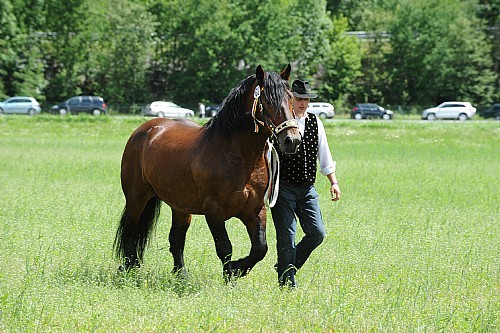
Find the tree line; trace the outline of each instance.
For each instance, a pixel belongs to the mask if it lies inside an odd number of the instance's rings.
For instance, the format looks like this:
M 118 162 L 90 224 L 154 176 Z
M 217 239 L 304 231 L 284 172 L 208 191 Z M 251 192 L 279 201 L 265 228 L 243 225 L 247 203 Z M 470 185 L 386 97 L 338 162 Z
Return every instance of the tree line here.
M 33 96 L 43 103 L 61 101 L 74 95 L 85 94 L 100 95 L 111 105 L 139 105 L 156 100 L 169 100 L 192 107 L 200 101 L 218 104 L 241 79 L 253 73 L 259 63 L 267 70 L 281 71 L 288 63 L 292 64 L 292 78 L 308 79 L 319 94 L 319 100 L 331 102 L 339 109 L 345 109 L 358 102 L 373 102 L 385 105 L 433 105 L 446 100 L 465 100 L 481 107 L 500 100 L 499 83 L 499 0 L 332 0 L 99 0 L 0 0 L 0 99 L 16 95 Z M 127 107 L 124 112 L 134 111 Z

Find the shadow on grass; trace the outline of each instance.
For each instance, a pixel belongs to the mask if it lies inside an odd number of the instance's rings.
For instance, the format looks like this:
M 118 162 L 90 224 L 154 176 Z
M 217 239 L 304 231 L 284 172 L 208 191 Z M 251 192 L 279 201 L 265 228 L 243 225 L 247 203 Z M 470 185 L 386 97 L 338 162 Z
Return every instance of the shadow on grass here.
M 178 297 L 183 297 L 198 293 L 202 288 L 204 283 L 196 279 L 190 277 L 178 276 L 167 271 L 147 270 L 143 268 L 138 269 L 134 269 L 128 272 L 122 272 L 110 267 L 78 267 L 74 268 L 59 268 L 54 275 L 53 282 L 59 285 L 78 284 L 92 285 L 100 287 L 104 286 L 121 289 L 131 288 L 146 289 L 153 291 L 163 291 L 175 293 Z

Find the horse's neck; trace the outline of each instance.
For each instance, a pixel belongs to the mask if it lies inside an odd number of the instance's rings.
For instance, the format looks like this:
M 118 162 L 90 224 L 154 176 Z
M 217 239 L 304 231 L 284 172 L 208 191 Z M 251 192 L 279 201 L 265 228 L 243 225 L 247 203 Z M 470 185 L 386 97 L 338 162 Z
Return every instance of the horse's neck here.
M 235 134 L 235 140 L 233 140 L 233 145 L 234 151 L 238 151 L 241 155 L 241 159 L 247 162 L 249 166 L 255 165 L 262 157 L 265 147 L 267 139 L 267 136 L 261 133 L 252 133 L 241 133 Z M 262 127 L 260 130 L 262 131 Z

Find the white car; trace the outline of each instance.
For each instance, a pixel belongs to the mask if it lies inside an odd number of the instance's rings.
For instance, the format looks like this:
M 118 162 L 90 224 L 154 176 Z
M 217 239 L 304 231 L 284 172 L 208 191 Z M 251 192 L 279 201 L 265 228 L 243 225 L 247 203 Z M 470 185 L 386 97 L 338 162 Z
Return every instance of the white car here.
M 146 106 L 144 113 L 144 115 L 148 116 L 165 117 L 173 118 L 182 117 L 194 117 L 194 111 L 189 109 L 183 108 L 176 104 L 172 102 L 160 101 L 156 101 Z
M 7 99 L 4 102 L 0 102 L 0 114 L 4 113 L 7 114 L 27 114 L 32 116 L 41 112 L 40 104 L 35 99 L 31 97 L 20 96 L 16 96 Z
M 436 107 L 430 108 L 423 111 L 421 116 L 423 120 L 448 119 L 457 119 L 461 121 L 464 121 L 473 117 L 476 112 L 476 108 L 472 106 L 470 102 L 457 102 L 453 101 L 451 102 L 444 102 Z
M 319 102 L 310 102 L 306 111 L 312 113 L 316 114 L 318 116 L 322 119 L 329 118 L 333 118 L 335 114 L 333 105 L 329 103 Z

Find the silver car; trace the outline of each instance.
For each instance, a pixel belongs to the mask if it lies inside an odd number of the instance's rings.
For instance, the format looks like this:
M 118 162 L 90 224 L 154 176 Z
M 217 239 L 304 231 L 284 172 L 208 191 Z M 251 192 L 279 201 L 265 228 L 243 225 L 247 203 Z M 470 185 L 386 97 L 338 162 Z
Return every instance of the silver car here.
M 322 119 L 329 118 L 333 118 L 335 114 L 333 105 L 329 103 L 319 102 L 310 102 L 308 106 L 307 111 L 315 114 L 321 118 Z
M 30 97 L 18 96 L 8 98 L 8 99 L 0 103 L 0 113 L 11 114 L 23 114 L 34 115 L 40 113 L 41 109 L 39 103 L 34 98 Z
M 472 106 L 469 102 L 457 102 L 454 101 L 450 102 L 446 102 L 442 103 L 436 107 L 430 108 L 423 111 L 421 117 L 424 120 L 447 119 L 457 119 L 461 121 L 464 121 L 473 117 L 476 112 L 476 108 Z
M 144 115 L 148 116 L 165 117 L 173 118 L 182 117 L 194 117 L 194 111 L 189 109 L 183 108 L 176 104 L 172 102 L 160 101 L 156 101 L 148 105 L 147 105 L 144 111 Z

